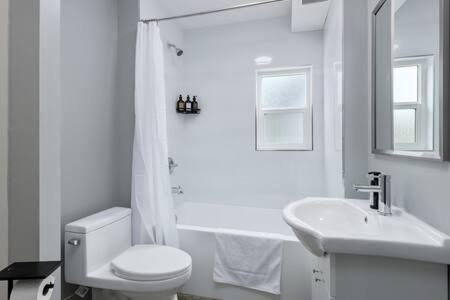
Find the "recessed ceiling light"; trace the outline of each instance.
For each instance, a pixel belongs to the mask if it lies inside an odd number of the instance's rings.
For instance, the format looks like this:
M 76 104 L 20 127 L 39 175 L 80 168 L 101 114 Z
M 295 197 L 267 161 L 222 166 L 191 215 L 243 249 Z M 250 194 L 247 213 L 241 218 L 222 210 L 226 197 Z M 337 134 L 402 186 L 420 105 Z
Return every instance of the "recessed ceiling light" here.
M 255 58 L 255 60 L 254 60 L 256 65 L 266 65 L 271 64 L 272 60 L 272 57 L 266 56 L 262 56 Z

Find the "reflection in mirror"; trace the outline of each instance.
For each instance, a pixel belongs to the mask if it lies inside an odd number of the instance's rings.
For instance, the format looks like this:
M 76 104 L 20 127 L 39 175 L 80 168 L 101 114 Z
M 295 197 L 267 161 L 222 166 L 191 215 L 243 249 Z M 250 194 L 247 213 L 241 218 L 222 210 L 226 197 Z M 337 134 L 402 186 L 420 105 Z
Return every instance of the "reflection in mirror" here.
M 399 150 L 433 151 L 438 146 L 435 142 L 434 132 L 435 122 L 435 112 L 437 101 L 438 82 L 434 78 L 438 77 L 439 47 L 439 4 L 439 0 L 395 0 L 394 22 L 393 59 L 393 141 L 394 149 Z
M 442 158 L 440 125 L 441 105 L 440 80 L 442 64 L 441 19 L 442 0 L 382 0 L 374 11 L 373 33 L 373 66 L 374 70 L 373 83 L 373 131 L 374 153 L 396 153 L 401 152 L 402 155 Z
M 376 66 L 375 71 L 375 85 L 374 89 L 375 93 L 375 124 L 376 122 L 375 139 L 376 149 L 393 149 L 392 102 L 391 97 L 392 93 L 391 84 L 392 81 L 391 76 L 392 72 L 391 55 L 391 10 L 392 0 L 386 0 L 376 13 L 376 21 L 374 25 L 375 35 L 375 62 Z

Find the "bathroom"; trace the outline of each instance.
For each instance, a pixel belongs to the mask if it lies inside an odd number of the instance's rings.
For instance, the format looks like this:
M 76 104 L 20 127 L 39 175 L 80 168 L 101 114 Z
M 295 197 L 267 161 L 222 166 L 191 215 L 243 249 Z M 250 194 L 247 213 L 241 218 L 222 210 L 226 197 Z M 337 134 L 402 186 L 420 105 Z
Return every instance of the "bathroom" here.
M 215 0 L 40 0 L 31 5 L 25 0 L 0 0 L 0 269 L 17 262 L 54 263 L 51 299 L 190 299 L 256 300 L 449 299 L 450 225 L 449 181 L 448 113 L 446 81 L 449 67 L 448 19 L 449 5 L 446 0 L 271 0 L 267 1 Z M 387 93 L 399 87 L 395 76 L 412 64 L 422 71 L 416 90 L 422 92 L 417 103 L 395 102 Z M 398 132 L 408 135 L 412 129 L 395 114 L 412 110 L 423 113 L 415 128 L 414 146 L 394 141 Z M 149 279 L 156 264 L 161 272 L 177 263 L 185 264 L 177 279 L 165 277 L 165 284 Z M 140 185 L 144 148 L 150 145 L 152 170 L 146 179 L 157 185 Z M 0 299 L 6 299 L 14 282 L 0 272 Z M 237 276 L 228 264 L 234 263 L 249 269 L 259 267 L 252 276 Z M 19 296 L 23 280 L 15 281 L 11 299 L 26 299 Z M 198 113 L 187 113 L 187 97 L 198 102 Z M 165 244 L 149 257 L 150 244 Z M 141 198 L 148 190 L 159 197 L 150 196 L 142 206 Z M 404 96 L 415 87 L 399 85 Z M 159 220 L 150 220 L 154 209 Z

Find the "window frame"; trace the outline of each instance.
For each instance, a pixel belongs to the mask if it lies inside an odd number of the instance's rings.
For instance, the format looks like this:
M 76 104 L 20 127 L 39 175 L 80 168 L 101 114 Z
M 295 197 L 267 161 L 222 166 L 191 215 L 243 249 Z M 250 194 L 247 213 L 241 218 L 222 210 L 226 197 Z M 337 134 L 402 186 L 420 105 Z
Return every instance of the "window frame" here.
M 261 69 L 256 71 L 256 151 L 313 151 L 313 114 L 312 85 L 313 67 L 310 65 L 306 66 L 283 68 Z M 262 108 L 262 99 L 261 95 L 262 83 L 262 79 L 267 77 L 286 76 L 292 76 L 295 75 L 306 75 L 306 92 L 305 107 L 296 107 Z M 285 114 L 288 113 L 303 113 L 303 131 L 304 143 L 281 143 L 277 144 L 273 143 L 265 143 L 264 140 L 265 133 L 264 128 L 264 115 L 271 114 Z
M 394 97 L 392 101 L 393 109 L 393 124 L 395 124 L 395 111 L 412 109 L 416 111 L 415 130 L 416 139 L 414 143 L 395 143 L 395 136 L 394 139 L 394 147 L 399 150 L 408 150 L 413 151 L 418 150 L 422 150 L 429 145 L 433 146 L 433 117 L 430 113 L 430 107 L 434 106 L 434 55 L 430 55 L 426 56 L 416 56 L 396 58 L 394 60 L 394 70 L 397 68 L 412 66 L 418 66 L 418 102 L 402 102 L 396 103 Z M 432 133 L 428 132 L 430 127 Z

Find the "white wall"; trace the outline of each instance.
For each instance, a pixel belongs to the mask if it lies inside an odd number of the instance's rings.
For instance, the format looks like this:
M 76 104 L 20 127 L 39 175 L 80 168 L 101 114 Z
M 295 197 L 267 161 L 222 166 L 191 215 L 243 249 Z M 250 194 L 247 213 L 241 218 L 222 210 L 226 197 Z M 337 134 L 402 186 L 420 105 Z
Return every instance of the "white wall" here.
M 62 0 L 62 98 L 63 114 L 62 149 L 62 225 L 93 213 L 115 206 L 130 207 L 131 167 L 133 130 L 134 60 L 136 25 L 139 15 L 139 1 L 97 0 Z M 74 287 L 65 286 L 63 295 L 68 296 Z
M 7 167 L 8 163 L 7 159 L 8 145 L 8 58 L 9 36 L 8 32 L 9 26 L 9 0 L 0 0 L 0 270 L 7 266 L 8 262 L 8 209 L 7 186 Z M 0 299 L 6 299 L 6 286 L 4 281 L 0 286 Z
M 184 41 L 184 32 L 179 26 L 176 21 L 168 21 L 166 22 L 160 22 L 161 34 L 163 41 L 173 43 L 182 48 Z M 160 0 L 140 0 L 140 19 L 149 19 L 161 17 L 168 16 L 168 14 L 162 5 Z M 167 55 L 171 52 L 168 48 L 165 54 L 167 60 Z
M 329 10 L 324 29 L 324 127 L 324 137 L 325 173 L 327 185 L 327 195 L 334 197 L 339 197 L 344 196 L 342 139 L 342 116 L 340 102 L 342 105 L 342 94 L 343 82 L 339 78 L 339 73 L 342 73 L 343 30 L 343 0 L 331 0 Z
M 326 194 L 326 185 L 324 181 L 323 92 L 323 36 L 321 31 L 302 33 L 291 33 L 289 17 L 235 24 L 188 31 L 185 36 L 185 49 L 184 87 L 179 93 L 197 95 L 203 112 L 199 115 L 176 115 L 175 110 L 176 94 L 168 98 L 169 132 L 169 152 L 181 166 L 175 172 L 173 179 L 174 185 L 182 185 L 185 191 L 182 200 L 236 205 L 280 208 L 289 202 L 308 196 L 322 196 Z M 272 68 L 313 65 L 314 142 L 314 151 L 255 151 L 255 121 L 256 83 L 255 72 L 257 68 L 253 59 L 263 55 L 273 57 L 273 63 L 262 68 Z
M 450 164 L 447 162 L 435 162 L 425 161 L 396 157 L 392 157 L 369 154 L 369 167 L 373 170 L 378 170 L 388 174 L 392 175 L 392 190 L 393 200 L 395 204 L 403 207 L 410 212 L 428 223 L 450 235 L 450 203 L 449 199 L 450 189 Z M 368 33 L 371 32 L 371 24 L 368 20 L 377 1 L 373 0 L 368 0 L 368 9 L 366 12 L 366 21 L 369 25 Z M 368 34 L 364 43 L 371 45 L 370 34 Z M 372 70 L 368 69 L 369 83 Z M 369 89 L 366 98 L 370 99 L 370 91 Z

